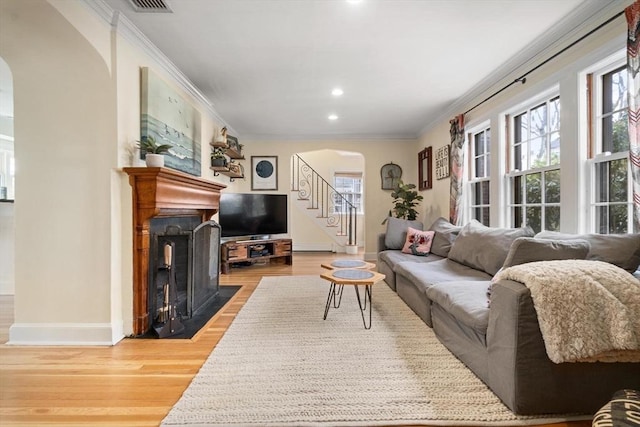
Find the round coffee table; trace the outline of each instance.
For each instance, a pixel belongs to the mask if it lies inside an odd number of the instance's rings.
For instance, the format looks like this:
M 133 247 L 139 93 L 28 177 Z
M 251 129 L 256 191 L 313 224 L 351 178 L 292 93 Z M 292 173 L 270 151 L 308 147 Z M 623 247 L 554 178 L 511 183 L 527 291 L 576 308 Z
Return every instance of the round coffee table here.
M 342 296 L 342 292 L 344 285 L 353 285 L 354 287 L 360 309 L 363 322 L 365 329 L 371 329 L 372 319 L 372 286 L 376 283 L 384 279 L 385 275 L 377 272 L 364 269 L 348 268 L 342 269 L 333 269 L 320 275 L 320 277 L 330 282 L 329 294 L 327 300 L 323 319 L 326 320 L 330 308 L 333 302 L 334 308 L 339 308 Z M 358 286 L 365 286 L 364 298 L 361 299 Z M 364 313 L 369 305 L 369 319 L 368 325 Z M 339 294 L 339 300 L 336 305 L 336 297 Z
M 373 269 L 376 265 L 362 260 L 345 258 L 346 259 L 338 259 L 334 260 L 329 263 L 325 263 L 321 264 L 321 267 L 329 270 L 336 269 L 342 269 L 346 268 L 351 269 Z

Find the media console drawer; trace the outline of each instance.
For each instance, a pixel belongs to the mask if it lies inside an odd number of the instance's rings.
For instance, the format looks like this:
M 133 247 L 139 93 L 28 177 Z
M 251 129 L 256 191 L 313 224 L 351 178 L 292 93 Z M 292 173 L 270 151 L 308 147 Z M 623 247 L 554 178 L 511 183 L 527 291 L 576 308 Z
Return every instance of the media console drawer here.
M 221 272 L 228 275 L 231 264 L 243 262 L 254 262 L 259 260 L 284 259 L 286 264 L 292 265 L 292 239 L 273 239 L 271 240 L 258 240 L 236 241 L 225 242 L 221 246 Z

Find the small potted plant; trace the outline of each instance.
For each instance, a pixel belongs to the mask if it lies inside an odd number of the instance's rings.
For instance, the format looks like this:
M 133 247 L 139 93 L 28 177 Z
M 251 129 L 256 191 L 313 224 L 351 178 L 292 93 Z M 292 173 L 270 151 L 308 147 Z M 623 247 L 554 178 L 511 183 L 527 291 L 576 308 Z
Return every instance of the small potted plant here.
M 172 146 L 169 144 L 161 144 L 157 143 L 154 137 L 150 135 L 141 137 L 141 141 L 138 141 L 138 146 L 141 151 L 145 153 L 145 160 L 147 167 L 164 167 L 164 153 L 167 153 Z
M 223 149 L 219 147 L 215 147 L 212 152 L 211 155 L 211 166 L 214 167 L 225 167 L 227 163 L 227 160 L 224 154 L 224 153 Z

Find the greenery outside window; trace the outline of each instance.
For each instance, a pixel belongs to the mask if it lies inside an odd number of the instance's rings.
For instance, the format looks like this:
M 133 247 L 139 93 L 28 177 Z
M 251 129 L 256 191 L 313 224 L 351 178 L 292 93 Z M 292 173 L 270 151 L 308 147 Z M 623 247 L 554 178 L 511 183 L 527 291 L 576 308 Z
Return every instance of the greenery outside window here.
M 470 218 L 475 219 L 488 227 L 490 224 L 490 139 L 490 128 L 487 127 L 477 132 L 472 131 L 470 137 L 471 142 L 469 145 L 469 156 L 471 160 L 469 174 L 469 198 L 468 202 Z
M 591 149 L 592 168 L 591 231 L 603 234 L 637 232 L 633 227 L 633 218 L 631 196 L 631 180 L 628 159 L 629 140 L 628 131 L 627 74 L 625 62 L 619 62 L 591 75 L 588 80 L 595 87 L 590 91 L 593 95 L 590 100 L 593 113 L 593 135 Z
M 349 207 L 348 202 L 356 207 L 356 213 L 363 214 L 362 191 L 362 173 L 354 172 L 336 172 L 334 175 L 334 187 L 339 194 L 333 194 L 333 213 L 349 213 Z
M 560 226 L 560 98 L 554 95 L 542 102 L 537 102 L 513 115 L 509 121 L 512 131 L 510 138 L 510 157 L 508 177 L 510 196 L 508 201 L 512 227 L 529 226 L 536 232 L 543 230 L 558 231 Z

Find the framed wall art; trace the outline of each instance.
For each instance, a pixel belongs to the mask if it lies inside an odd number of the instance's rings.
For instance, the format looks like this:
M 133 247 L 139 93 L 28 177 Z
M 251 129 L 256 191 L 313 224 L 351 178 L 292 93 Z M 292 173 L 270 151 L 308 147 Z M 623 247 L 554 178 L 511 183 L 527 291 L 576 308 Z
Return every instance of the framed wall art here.
M 383 165 L 380 172 L 381 174 L 381 188 L 384 190 L 395 190 L 401 178 L 402 174 L 402 170 L 400 166 L 391 162 L 390 163 Z
M 437 149 L 435 160 L 436 160 L 435 173 L 438 180 L 446 178 L 450 176 L 449 166 L 450 162 L 449 157 L 449 144 Z
M 432 178 L 432 147 L 428 147 L 418 153 L 418 160 L 419 190 L 424 190 L 431 189 L 433 185 Z
M 251 190 L 277 190 L 277 156 L 251 156 Z
M 141 67 L 141 105 L 140 132 L 141 136 L 153 136 L 158 143 L 172 145 L 165 157 L 165 166 L 197 176 L 201 175 L 201 144 L 200 140 L 201 132 L 201 119 L 199 111 L 185 99 L 173 88 L 147 67 Z M 141 157 L 145 156 L 141 152 Z

